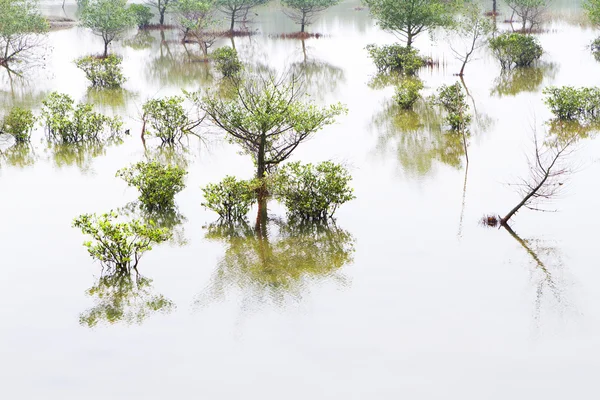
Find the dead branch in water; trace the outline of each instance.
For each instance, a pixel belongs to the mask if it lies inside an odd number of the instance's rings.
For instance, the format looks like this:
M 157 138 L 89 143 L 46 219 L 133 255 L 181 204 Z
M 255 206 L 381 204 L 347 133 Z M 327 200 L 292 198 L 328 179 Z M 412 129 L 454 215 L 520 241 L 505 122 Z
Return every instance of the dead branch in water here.
M 541 208 L 538 204 L 556 197 L 563 187 L 564 181 L 572 171 L 564 162 L 565 158 L 572 153 L 572 146 L 577 141 L 577 136 L 573 136 L 567 140 L 552 139 L 550 142 L 544 142 L 540 143 L 536 133 L 534 132 L 535 153 L 533 157 L 529 159 L 529 177 L 521 180 L 521 183 L 515 184 L 523 196 L 522 200 L 503 217 L 500 221 L 501 225 L 508 226 L 508 222 L 522 207 L 537 211 L 552 211 Z

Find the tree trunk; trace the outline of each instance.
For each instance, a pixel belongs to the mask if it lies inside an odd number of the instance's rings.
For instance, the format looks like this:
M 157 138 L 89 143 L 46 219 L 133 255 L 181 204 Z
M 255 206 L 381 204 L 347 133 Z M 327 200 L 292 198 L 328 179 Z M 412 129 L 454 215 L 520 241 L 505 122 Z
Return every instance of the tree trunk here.
M 164 25 L 165 15 L 166 11 L 166 7 L 165 9 L 160 10 L 159 15 L 159 23 L 161 26 Z
M 105 40 L 104 46 L 104 50 L 103 57 L 106 58 L 108 54 L 108 46 L 110 42 L 106 41 Z
M 235 19 L 236 11 L 232 11 L 230 25 L 230 31 L 233 35 L 234 29 Z
M 493 0 L 493 9 L 492 11 L 494 16 L 498 15 L 497 14 L 497 0 Z
M 544 177 L 537 186 L 526 195 L 520 203 L 516 206 L 500 221 L 502 225 L 506 225 L 510 218 L 522 207 L 535 195 L 544 184 L 548 178 L 550 172 L 547 170 Z
M 407 48 L 411 48 L 413 40 L 413 36 L 412 32 L 409 31 L 407 35 Z
M 302 13 L 301 26 L 301 33 L 303 33 L 305 32 L 306 18 L 306 13 L 304 12 Z

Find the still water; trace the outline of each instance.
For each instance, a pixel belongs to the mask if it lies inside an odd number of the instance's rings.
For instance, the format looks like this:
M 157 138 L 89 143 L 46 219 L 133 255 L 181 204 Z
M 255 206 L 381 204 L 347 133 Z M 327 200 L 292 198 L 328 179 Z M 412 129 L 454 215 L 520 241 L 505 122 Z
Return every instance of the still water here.
M 550 116 L 540 92 L 547 85 L 600 86 L 600 66 L 586 47 L 597 35 L 582 17 L 579 2 L 555 1 L 540 41 L 546 52 L 538 68 L 503 76 L 498 65 L 485 50 L 467 67 L 465 79 L 476 115 L 470 142 L 468 171 L 460 148 L 443 134 L 439 116 L 427 112 L 401 115 L 391 102 L 394 88 L 376 84 L 375 69 L 364 48 L 369 43 L 394 43 L 395 37 L 379 30 L 357 1 L 351 0 L 329 10 L 309 29 L 324 36 L 304 41 L 280 39 L 274 36 L 297 29 L 274 4 L 259 10 L 251 27 L 258 34 L 233 40 L 242 60 L 256 70 L 295 68 L 306 72 L 308 93 L 319 103 L 344 102 L 350 112 L 297 149 L 292 160 L 342 162 L 350 168 L 357 199 L 341 207 L 332 226 L 307 232 L 287 223 L 281 206 L 270 204 L 269 241 L 259 241 L 243 227 L 231 234 L 214 225 L 217 216 L 202 207 L 201 187 L 229 175 L 252 177 L 252 161 L 212 131 L 205 131 L 206 141 L 190 140 L 185 149 L 166 153 L 151 139 L 145 151 L 139 138 L 141 105 L 149 98 L 217 86 L 218 74 L 207 64 L 192 61 L 174 31 L 134 33 L 112 50 L 124 57 L 125 90 L 113 93 L 88 91 L 85 77 L 72 62 L 78 56 L 102 51 L 100 39 L 78 27 L 50 32 L 44 64 L 26 72 L 26 79 L 10 78 L 0 70 L 0 98 L 3 111 L 17 104 L 39 109 L 42 98 L 56 90 L 94 104 L 105 113 L 122 115 L 133 134 L 120 143 L 66 148 L 47 144 L 40 128 L 33 135 L 31 146 L 11 147 L 0 141 L 0 250 L 3 275 L 0 281 L 0 393 L 1 399 L 399 399 L 598 399 L 600 390 L 594 380 L 600 371 L 600 274 L 597 249 L 600 143 L 592 136 L 580 141 L 571 161 L 578 171 L 566 183 L 566 191 L 549 206 L 558 213 L 519 212 L 512 225 L 518 236 L 478 225 L 484 213 L 506 213 L 520 198 L 508 184 L 527 174 L 527 154 L 531 151 L 534 126 L 540 134 Z M 81 233 L 71 227 L 72 218 L 82 213 L 123 209 L 136 200 L 136 192 L 114 176 L 117 170 L 151 155 L 187 166 L 187 188 L 177 196 L 176 239 L 147 253 L 139 268 L 144 278 L 106 277 L 87 254 Z M 415 41 L 421 52 L 439 61 L 439 67 L 421 72 L 427 96 L 442 84 L 453 84 L 459 67 L 450 50 L 452 39 L 437 31 L 434 43 L 424 34 Z M 64 15 L 59 5 L 43 3 L 46 15 Z M 504 14 L 497 19 L 499 29 L 510 29 Z M 67 3 L 66 15 L 76 16 L 77 6 Z M 223 39 L 214 46 L 231 44 L 231 39 Z

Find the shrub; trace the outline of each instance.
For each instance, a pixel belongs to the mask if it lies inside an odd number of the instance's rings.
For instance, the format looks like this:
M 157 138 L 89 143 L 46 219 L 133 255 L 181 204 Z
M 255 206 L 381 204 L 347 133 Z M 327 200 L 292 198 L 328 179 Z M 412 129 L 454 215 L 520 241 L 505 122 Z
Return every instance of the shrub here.
M 600 61 L 600 38 L 596 38 L 592 43 L 590 47 L 593 55 L 596 60 L 596 61 Z
M 596 120 L 600 115 L 600 88 L 595 87 L 589 88 L 574 88 L 566 85 L 562 87 L 548 87 L 543 90 L 543 94 L 547 97 L 543 100 L 558 120 L 579 120 L 583 122 L 588 122 Z
M 225 46 L 215 50 L 212 54 L 212 56 L 215 61 L 217 70 L 225 77 L 229 78 L 237 76 L 243 69 L 243 65 L 240 61 L 236 50 L 227 46 Z
M 0 131 L 12 135 L 15 139 L 17 143 L 21 143 L 28 142 L 36 120 L 32 112 L 18 107 L 14 107 L 7 116 L 4 117 Z
M 427 59 L 421 57 L 416 49 L 409 47 L 405 47 L 398 44 L 379 46 L 372 44 L 366 46 L 370 58 L 372 58 L 379 72 L 384 73 L 393 71 L 403 73 L 407 75 L 415 75 L 419 69 L 426 65 Z
M 446 112 L 446 121 L 450 126 L 451 130 L 455 131 L 466 132 L 468 126 L 471 121 L 471 116 L 468 112 L 470 108 L 466 102 L 466 96 L 460 84 L 457 82 L 452 86 L 442 85 L 438 90 L 438 94 L 433 100 L 434 104 L 441 106 Z
M 525 67 L 530 66 L 542 56 L 543 50 L 537 39 L 532 36 L 516 33 L 503 33 L 489 40 L 489 44 L 493 54 L 500 62 L 502 69 L 510 69 L 514 67 Z
M 155 227 L 152 223 L 146 224 L 138 220 L 134 220 L 127 222 L 116 222 L 118 215 L 113 211 L 98 216 L 94 214 L 83 214 L 73 220 L 73 227 L 81 229 L 82 233 L 91 236 L 93 240 L 84 242 L 84 246 L 88 249 L 89 254 L 111 270 L 116 271 L 128 272 L 132 268 L 136 269 L 142 254 L 152 249 L 152 245 L 160 243 L 169 239 L 171 235 L 168 229 Z
M 118 136 L 122 129 L 122 120 L 118 117 L 110 118 L 98 113 L 94 113 L 92 105 L 81 103 L 75 106 L 74 101 L 69 95 L 52 92 L 43 102 L 41 115 L 48 135 L 53 139 L 61 141 L 64 143 L 75 143 L 87 140 L 100 140 L 103 133 L 108 133 L 111 137 Z
M 353 194 L 353 189 L 348 186 L 351 177 L 346 169 L 341 165 L 326 161 L 316 165 L 308 164 L 302 165 L 298 162 L 288 163 L 279 170 L 274 180 L 274 187 L 275 197 L 284 203 L 290 215 L 299 219 L 316 221 L 331 218 L 340 205 L 355 198 Z
M 394 99 L 397 104 L 403 109 L 407 110 L 411 109 L 420 96 L 419 92 L 423 87 L 422 81 L 417 78 L 408 78 L 401 81 L 399 85 L 396 88 Z
M 122 58 L 112 54 L 105 57 L 87 56 L 75 60 L 76 66 L 84 72 L 87 78 L 91 83 L 93 87 L 116 88 L 121 86 L 126 80 L 122 73 L 121 66 Z
M 158 99 L 152 99 L 146 102 L 143 106 L 144 119 L 148 125 L 145 130 L 150 134 L 160 137 L 163 143 L 174 143 L 182 138 L 190 129 L 190 122 L 186 112 L 183 106 L 184 99 L 179 96 L 175 96 Z
M 151 20 L 155 16 L 152 12 L 150 7 L 140 4 L 129 4 L 128 8 L 130 12 L 134 17 L 138 28 L 143 28 L 149 25 Z
M 185 188 L 184 178 L 187 173 L 184 169 L 177 166 L 166 166 L 154 161 L 150 162 L 139 162 L 127 168 L 122 169 L 117 172 L 116 176 L 121 178 L 131 186 L 136 187 L 140 192 L 139 199 L 145 209 L 150 212 L 159 211 L 166 211 L 174 208 L 174 196 Z
M 249 210 L 251 205 L 257 201 L 255 192 L 257 185 L 255 180 L 237 180 L 235 177 L 227 176 L 220 182 L 216 184 L 210 184 L 202 189 L 205 200 L 201 205 L 217 213 L 221 219 L 228 221 L 240 220 L 244 219 Z

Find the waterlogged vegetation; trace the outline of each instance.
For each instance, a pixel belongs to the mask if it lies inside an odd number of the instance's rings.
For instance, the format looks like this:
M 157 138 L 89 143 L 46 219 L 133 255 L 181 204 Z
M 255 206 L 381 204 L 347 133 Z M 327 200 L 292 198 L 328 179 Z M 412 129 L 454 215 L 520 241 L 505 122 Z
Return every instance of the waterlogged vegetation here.
M 584 398 L 595 389 L 584 378 L 599 356 L 600 296 L 596 288 L 600 273 L 593 264 L 598 197 L 600 88 L 598 53 L 599 1 L 488 0 L 150 0 L 134 3 L 123 0 L 50 1 L 0 0 L 0 227 L 0 252 L 6 272 L 0 285 L 0 313 L 7 329 L 0 330 L 2 393 L 6 398 L 87 397 L 92 386 L 100 398 L 228 397 L 275 397 L 294 384 L 293 398 L 394 398 L 426 389 L 430 398 L 490 398 L 489 387 L 495 388 L 492 398 Z M 93 368 L 115 384 L 99 386 Z M 303 376 L 311 385 L 292 383 L 290 376 Z M 330 372 L 362 379 L 333 379 Z M 352 361 L 369 359 L 369 368 Z

